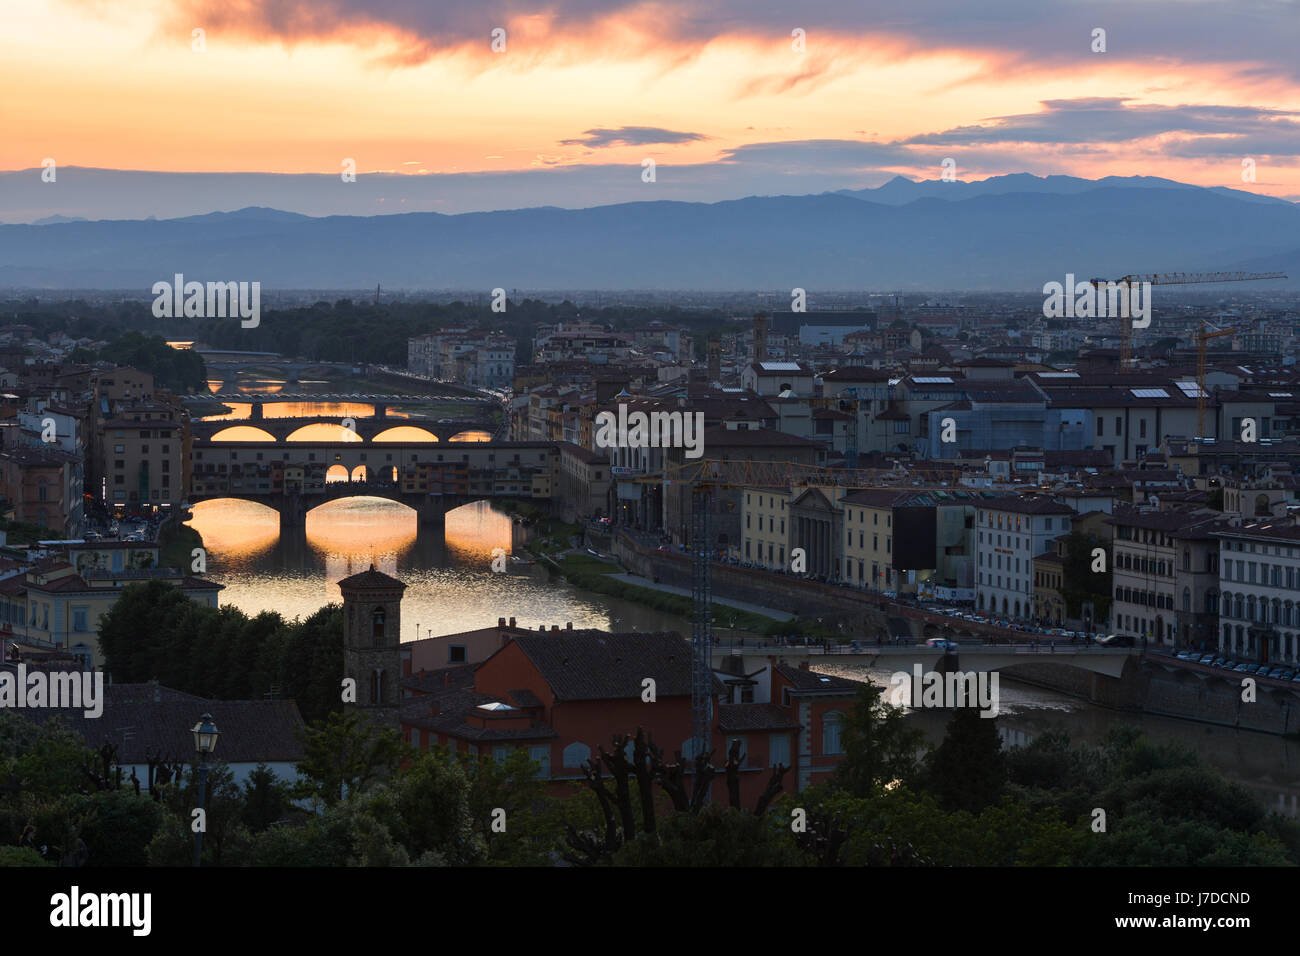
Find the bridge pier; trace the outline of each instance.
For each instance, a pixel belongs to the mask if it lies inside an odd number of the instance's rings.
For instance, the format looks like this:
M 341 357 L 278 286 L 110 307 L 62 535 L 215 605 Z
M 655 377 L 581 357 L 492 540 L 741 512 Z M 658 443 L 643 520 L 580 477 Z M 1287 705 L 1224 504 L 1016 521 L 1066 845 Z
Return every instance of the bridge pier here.
M 257 402 L 251 404 L 250 415 L 249 421 L 260 421 L 264 419 L 264 407 L 263 403 Z
M 426 497 L 415 506 L 419 527 L 432 530 L 445 531 L 445 524 L 446 510 L 443 502 L 436 498 Z
M 290 536 L 297 536 L 305 533 L 305 525 L 306 509 L 299 495 L 282 495 L 279 502 L 274 506 L 279 514 L 280 537 L 284 538 Z

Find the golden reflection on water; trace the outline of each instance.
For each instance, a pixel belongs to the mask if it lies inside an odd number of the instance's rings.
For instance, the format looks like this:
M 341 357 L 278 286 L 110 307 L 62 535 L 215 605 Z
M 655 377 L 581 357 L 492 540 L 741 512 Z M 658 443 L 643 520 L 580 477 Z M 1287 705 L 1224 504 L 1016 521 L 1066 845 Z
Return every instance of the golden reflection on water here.
M 211 440 L 218 442 L 224 441 L 239 442 L 260 441 L 275 442 L 275 436 L 261 428 L 249 425 L 234 425 L 223 429 L 213 434 Z
M 320 443 L 341 441 L 346 442 L 360 442 L 365 440 L 354 431 L 336 423 L 314 423 L 300 427 L 286 436 L 286 442 L 315 442 Z
M 565 626 L 626 630 L 680 630 L 688 626 L 683 620 L 611 598 L 586 595 L 549 576 L 543 566 L 508 563 L 504 574 L 492 571 L 493 550 L 511 551 L 512 520 L 482 501 L 454 510 L 445 518 L 445 529 L 418 525 L 416 513 L 396 502 L 358 496 L 325 503 L 307 514 L 304 538 L 280 540 L 277 512 L 254 502 L 220 499 L 197 503 L 190 524 L 202 535 L 207 554 L 207 577 L 223 585 L 219 604 L 237 606 L 249 615 L 274 610 L 288 619 L 310 616 L 325 604 L 342 600 L 336 582 L 373 565 L 407 584 L 401 611 L 402 640 L 454 633 L 494 625 L 499 617 L 516 617 L 522 627 Z
M 409 425 L 402 425 L 389 428 L 377 434 L 372 438 L 372 442 L 378 443 L 389 442 L 423 442 L 438 441 L 437 436 L 423 428 Z
M 273 509 L 253 502 L 230 499 L 218 499 L 196 503 L 193 508 L 193 518 L 187 523 L 202 535 L 205 550 L 212 554 L 247 562 L 264 555 L 273 548 L 279 537 L 278 514 Z

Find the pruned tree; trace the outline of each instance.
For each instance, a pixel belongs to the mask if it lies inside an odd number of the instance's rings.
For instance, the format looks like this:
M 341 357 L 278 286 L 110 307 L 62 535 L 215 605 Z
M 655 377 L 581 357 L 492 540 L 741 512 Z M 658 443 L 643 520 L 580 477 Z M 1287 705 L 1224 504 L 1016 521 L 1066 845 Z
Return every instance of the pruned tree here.
M 583 763 L 581 768 L 587 786 L 596 797 L 604 823 L 604 836 L 566 826 L 568 851 L 562 854 L 565 860 L 575 865 L 594 865 L 608 861 L 619 848 L 638 837 L 637 815 L 632 794 L 632 782 L 636 782 L 640 836 L 656 834 L 655 784 L 666 794 L 676 813 L 698 814 L 708 803 L 714 777 L 719 771 L 712 765 L 713 750 L 696 754 L 692 761 L 693 778 L 688 785 L 686 778 L 687 762 L 678 750 L 673 762 L 665 762 L 663 752 L 639 726 L 635 735 L 615 734 L 612 739 L 612 751 L 599 746 L 596 757 Z M 740 771 L 744 758 L 739 741 L 733 741 L 723 766 L 730 807 L 741 811 Z M 787 766 L 777 764 L 752 813 L 761 817 L 782 788 Z

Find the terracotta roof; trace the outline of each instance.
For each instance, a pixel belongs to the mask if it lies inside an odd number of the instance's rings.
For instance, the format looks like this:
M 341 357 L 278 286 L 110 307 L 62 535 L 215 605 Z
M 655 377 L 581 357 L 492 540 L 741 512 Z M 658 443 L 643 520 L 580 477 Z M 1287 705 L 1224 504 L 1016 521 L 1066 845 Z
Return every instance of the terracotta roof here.
M 798 693 L 835 693 L 839 695 L 856 693 L 859 688 L 866 686 L 864 682 L 820 673 L 786 664 L 780 663 L 775 666 L 774 670 L 789 681 L 793 686 L 793 690 Z
M 337 582 L 340 588 L 358 590 L 370 589 L 389 590 L 396 588 L 404 590 L 406 586 L 403 582 L 380 571 L 372 564 L 368 570 L 348 577 Z
M 220 732 L 214 757 L 229 763 L 296 762 L 303 758 L 303 748 L 295 733 L 303 722 L 296 703 L 291 700 L 209 700 L 153 684 L 105 684 L 103 714 L 97 718 L 86 718 L 81 709 L 44 708 L 25 711 L 27 718 L 39 721 L 59 717 L 94 749 L 109 741 L 118 747 L 118 760 L 124 764 L 145 764 L 150 753 L 188 761 L 194 754 L 193 726 L 204 713 L 210 713 Z
M 691 647 L 677 632 L 643 633 L 610 633 L 586 630 L 521 635 L 513 641 L 535 666 L 558 700 L 640 699 L 643 690 L 642 682 L 646 677 L 655 679 L 657 697 L 687 696 L 691 694 Z
M 980 501 L 979 507 L 983 509 L 1029 514 L 1051 515 L 1062 514 L 1074 514 L 1073 509 L 1048 497 L 1034 496 L 1007 496 Z
M 719 728 L 725 732 L 780 730 L 791 730 L 799 728 L 799 723 L 778 707 L 769 703 L 740 703 L 718 705 L 719 719 Z

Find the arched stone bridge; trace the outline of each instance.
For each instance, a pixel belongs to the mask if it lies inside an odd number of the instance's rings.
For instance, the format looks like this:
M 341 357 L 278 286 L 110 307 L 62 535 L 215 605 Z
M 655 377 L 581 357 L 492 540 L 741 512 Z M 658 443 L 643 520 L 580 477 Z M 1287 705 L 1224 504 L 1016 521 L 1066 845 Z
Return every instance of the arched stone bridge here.
M 415 428 L 433 438 L 418 438 L 412 433 L 405 433 L 409 440 L 448 442 L 464 441 L 469 442 L 486 440 L 482 436 L 491 437 L 497 427 L 492 421 L 479 419 L 463 419 L 448 423 L 438 423 L 427 420 L 384 416 L 354 416 L 355 435 L 363 442 L 372 442 L 377 436 L 396 428 Z M 224 444 L 219 435 L 226 430 L 237 427 L 254 428 L 266 434 L 266 445 L 279 444 L 294 440 L 290 437 L 305 427 L 316 425 L 337 426 L 333 439 L 350 440 L 342 423 L 344 416 L 313 416 L 305 417 L 229 419 L 192 422 L 191 430 L 195 440 L 216 448 Z M 239 439 L 240 444 L 252 444 L 248 436 Z M 310 439 L 319 443 L 320 438 Z
M 431 494 L 404 492 L 400 487 L 384 482 L 358 481 L 328 482 L 323 488 L 300 492 L 284 493 L 263 493 L 240 491 L 222 491 L 192 494 L 189 499 L 193 503 L 211 500 L 230 499 L 255 502 L 275 510 L 279 516 L 281 535 L 304 530 L 307 513 L 324 504 L 347 497 L 375 497 L 397 502 L 415 510 L 421 525 L 442 526 L 447 512 L 485 498 L 482 494 Z

